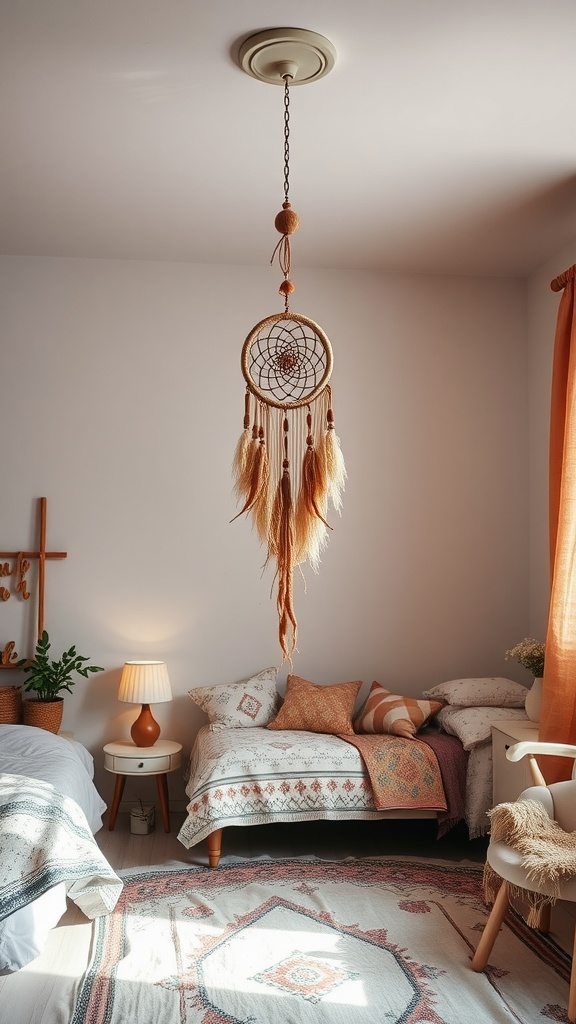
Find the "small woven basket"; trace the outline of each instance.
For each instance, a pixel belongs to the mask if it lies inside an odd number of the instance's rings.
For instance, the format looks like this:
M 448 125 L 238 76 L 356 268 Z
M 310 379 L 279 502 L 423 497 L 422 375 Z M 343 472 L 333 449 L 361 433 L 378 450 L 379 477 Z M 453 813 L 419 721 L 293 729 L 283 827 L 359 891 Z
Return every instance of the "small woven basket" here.
M 33 699 L 28 699 L 23 702 L 23 718 L 24 724 L 30 725 L 57 734 L 61 725 L 63 714 L 63 698 L 55 698 L 53 701 L 45 702 Z
M 22 724 L 22 692 L 20 687 L 16 686 L 11 686 L 7 687 L 0 687 L 0 724 Z

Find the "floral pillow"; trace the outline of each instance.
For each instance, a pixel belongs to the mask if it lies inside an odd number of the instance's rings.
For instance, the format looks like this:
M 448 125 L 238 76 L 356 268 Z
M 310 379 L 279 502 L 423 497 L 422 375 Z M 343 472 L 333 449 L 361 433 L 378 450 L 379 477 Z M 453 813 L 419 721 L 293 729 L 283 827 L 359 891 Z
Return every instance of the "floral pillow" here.
M 342 734 L 353 734 L 352 716 L 356 698 L 362 682 L 354 681 L 325 686 L 319 685 L 294 675 L 288 675 L 285 699 L 275 719 L 266 728 L 274 730 L 301 730 L 319 733 Z
M 423 695 L 430 699 L 442 700 L 447 704 L 462 707 L 482 707 L 523 708 L 528 689 L 520 684 L 510 679 L 499 677 L 484 677 L 480 678 L 472 678 L 456 679 L 444 682 L 424 691 Z
M 469 751 L 491 739 L 491 726 L 499 721 L 516 719 L 529 721 L 524 710 L 514 708 L 486 707 L 465 707 L 446 706 L 436 715 L 436 721 L 444 731 L 458 737 L 462 743 L 464 750 Z
M 354 724 L 356 732 L 376 734 L 389 733 L 406 738 L 413 738 L 418 729 L 444 706 L 444 702 L 435 700 L 422 700 L 393 694 L 374 680 L 367 698 Z
M 246 680 L 228 684 L 193 688 L 188 693 L 191 698 L 208 716 L 211 730 L 218 731 L 227 728 L 264 727 L 273 719 L 280 701 L 276 686 L 277 668 L 271 667 Z

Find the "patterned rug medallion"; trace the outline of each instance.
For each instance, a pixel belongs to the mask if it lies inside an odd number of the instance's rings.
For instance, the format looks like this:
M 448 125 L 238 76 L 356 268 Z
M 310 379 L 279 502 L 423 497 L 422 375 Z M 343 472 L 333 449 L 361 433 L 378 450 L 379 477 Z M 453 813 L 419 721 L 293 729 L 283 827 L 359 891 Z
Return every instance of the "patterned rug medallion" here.
M 550 940 L 528 929 L 519 917 L 503 929 L 496 943 L 488 973 L 477 975 L 469 968 L 487 913 L 481 898 L 481 867 L 473 865 L 379 858 L 335 862 L 305 859 L 244 861 L 211 869 L 168 870 L 159 868 L 123 875 L 125 887 L 114 913 L 97 921 L 91 963 L 81 983 L 72 1024 L 240 1024 L 467 1024 L 482 1021 L 500 1024 L 566 1021 L 570 959 Z

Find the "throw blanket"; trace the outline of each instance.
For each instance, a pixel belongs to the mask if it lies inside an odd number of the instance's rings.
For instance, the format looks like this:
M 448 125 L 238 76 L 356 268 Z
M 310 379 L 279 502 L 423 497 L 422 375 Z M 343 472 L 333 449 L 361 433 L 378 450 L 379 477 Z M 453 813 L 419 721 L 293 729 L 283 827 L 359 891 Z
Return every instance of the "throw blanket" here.
M 372 786 L 375 804 L 378 809 L 411 808 L 438 810 L 439 827 L 438 832 L 439 838 L 465 816 L 465 786 L 468 755 L 455 737 L 439 733 L 422 734 L 412 741 L 390 735 L 342 735 L 341 738 L 357 747 L 364 761 Z
M 69 896 L 90 919 L 109 913 L 115 906 L 123 885 L 97 846 L 82 810 L 74 800 L 61 794 L 49 783 L 19 775 L 0 774 L 0 921 L 25 906 L 58 883 L 64 882 Z
M 519 895 L 528 900 L 531 908 L 527 924 L 536 924 L 538 910 L 545 904 L 554 903 L 560 896 L 560 886 L 563 881 L 576 875 L 576 832 L 566 833 L 557 822 L 550 818 L 542 804 L 538 800 L 521 799 L 515 802 L 501 804 L 489 812 L 491 824 L 491 841 L 502 842 L 521 853 L 521 866 L 526 871 L 527 879 L 539 887 L 548 888 L 550 893 L 538 893 L 515 886 L 511 887 L 513 895 Z M 485 898 L 492 903 L 502 880 L 487 863 L 484 875 Z
M 215 830 L 224 827 L 313 820 L 339 820 L 374 819 L 386 816 L 387 811 L 377 809 L 371 784 L 358 748 L 338 736 L 297 731 L 270 731 L 264 728 L 248 728 L 211 731 L 208 725 L 198 731 L 190 759 L 190 773 L 186 791 L 189 797 L 188 815 L 177 837 L 187 849 L 194 846 Z M 440 814 L 452 814 L 452 808 L 442 792 L 436 806 L 444 809 Z M 391 805 L 417 811 L 418 803 L 412 798 Z M 461 767 L 458 780 L 465 786 L 466 770 Z M 413 748 L 415 740 L 400 740 L 401 744 Z M 450 737 L 442 737 L 461 749 L 460 742 Z
M 566 833 L 555 820 L 550 818 L 542 804 L 538 800 L 522 799 L 515 802 L 501 804 L 489 812 L 492 840 L 505 842 L 522 854 L 522 867 L 526 870 L 528 878 L 540 886 L 551 886 L 557 899 L 561 882 L 576 875 L 576 833 Z

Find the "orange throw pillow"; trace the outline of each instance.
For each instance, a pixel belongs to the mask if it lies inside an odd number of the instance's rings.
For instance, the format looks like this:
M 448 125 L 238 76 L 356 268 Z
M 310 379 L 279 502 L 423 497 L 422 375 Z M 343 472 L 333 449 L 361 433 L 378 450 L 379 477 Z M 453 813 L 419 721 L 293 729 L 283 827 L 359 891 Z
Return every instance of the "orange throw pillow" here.
M 352 719 L 355 701 L 362 682 L 354 681 L 327 686 L 315 684 L 296 675 L 288 675 L 286 693 L 283 703 L 275 719 L 266 728 L 274 730 L 300 730 L 320 733 L 341 734 L 353 734 L 354 730 Z
M 418 729 L 444 706 L 445 701 L 423 700 L 393 694 L 374 680 L 366 701 L 354 723 L 356 732 L 376 734 L 389 733 L 406 738 L 413 738 Z

